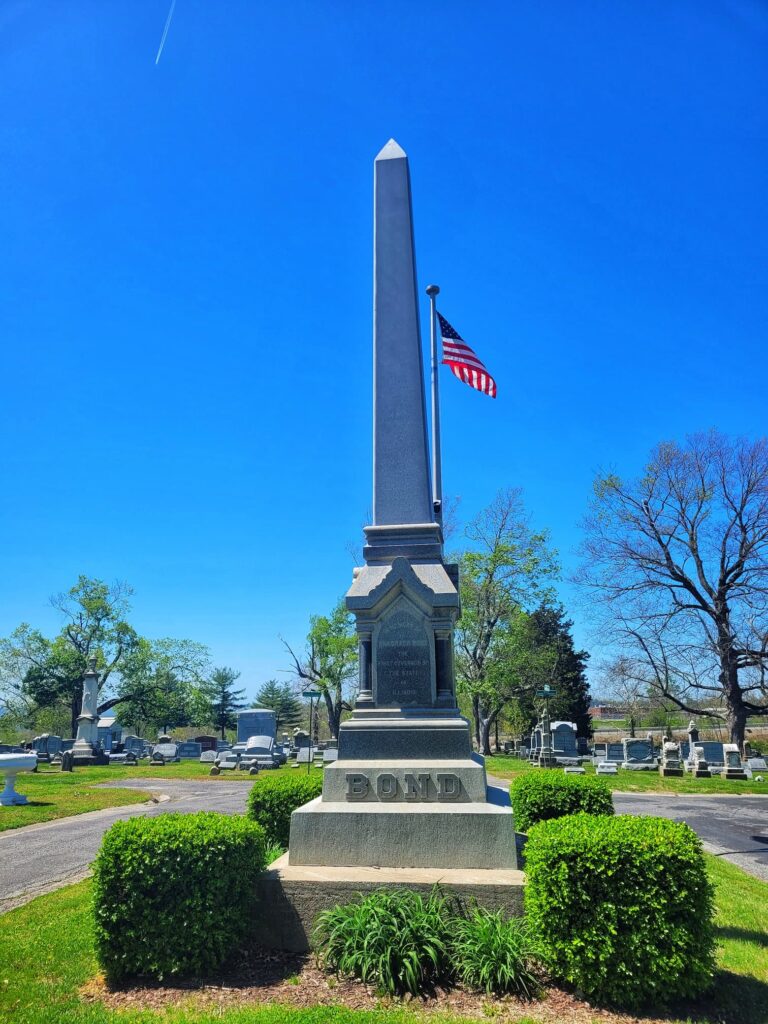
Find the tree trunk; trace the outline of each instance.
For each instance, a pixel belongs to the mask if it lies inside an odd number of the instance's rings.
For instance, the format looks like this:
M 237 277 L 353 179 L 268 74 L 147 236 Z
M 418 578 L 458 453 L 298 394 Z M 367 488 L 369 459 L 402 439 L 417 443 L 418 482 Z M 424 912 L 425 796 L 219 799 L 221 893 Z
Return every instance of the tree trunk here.
M 332 738 L 338 741 L 338 737 L 341 714 L 343 709 L 341 697 L 340 693 L 336 702 L 328 690 L 322 692 L 325 699 L 329 729 Z
M 478 751 L 481 747 L 481 737 L 480 724 L 481 716 L 479 696 L 472 696 L 472 710 L 474 729 L 474 736 Z
M 738 668 L 731 656 L 729 649 L 721 652 L 721 666 L 719 677 L 725 698 L 727 713 L 727 721 L 730 737 L 730 742 L 737 744 L 740 750 L 743 750 L 748 714 L 744 705 L 742 693 L 738 678 Z
M 494 724 L 495 734 L 495 747 L 496 753 L 500 753 L 499 729 L 498 716 Z
M 498 715 L 498 711 L 493 711 L 486 718 L 481 714 L 479 719 L 480 725 L 480 734 L 479 745 L 480 753 L 484 756 L 491 756 L 492 753 L 490 743 L 491 730 L 496 722 Z

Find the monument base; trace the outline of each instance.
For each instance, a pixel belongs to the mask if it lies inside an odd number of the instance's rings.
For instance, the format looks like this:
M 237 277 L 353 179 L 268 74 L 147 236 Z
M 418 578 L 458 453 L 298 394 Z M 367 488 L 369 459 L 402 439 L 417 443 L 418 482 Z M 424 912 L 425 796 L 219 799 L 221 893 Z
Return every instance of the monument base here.
M 660 766 L 659 769 L 659 773 L 661 777 L 683 777 L 684 773 L 682 767 L 676 768 L 672 768 Z
M 256 888 L 256 904 L 250 932 L 255 941 L 270 948 L 298 952 L 309 951 L 318 912 L 350 901 L 379 888 L 407 888 L 428 896 L 434 885 L 439 884 L 444 894 L 464 908 L 474 902 L 493 911 L 500 909 L 508 916 L 520 916 L 523 912 L 524 874 L 516 870 L 461 870 L 422 868 L 407 869 L 401 868 L 297 866 L 289 862 L 289 855 L 285 854 L 260 876 Z
M 289 861 L 291 866 L 355 867 L 374 868 L 489 869 L 513 870 L 517 868 L 515 832 L 509 795 L 505 790 L 488 786 L 486 802 L 453 803 L 449 806 L 433 803 L 324 801 L 320 796 L 292 813 L 290 830 Z

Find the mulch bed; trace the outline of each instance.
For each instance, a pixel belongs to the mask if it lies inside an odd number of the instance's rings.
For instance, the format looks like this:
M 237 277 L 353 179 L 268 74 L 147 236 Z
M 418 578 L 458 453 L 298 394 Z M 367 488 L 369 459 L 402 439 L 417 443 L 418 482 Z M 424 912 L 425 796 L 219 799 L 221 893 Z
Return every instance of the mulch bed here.
M 422 1014 L 439 1013 L 469 1018 L 492 1018 L 501 1024 L 525 1018 L 547 1024 L 667 1024 L 669 1017 L 639 1017 L 597 1009 L 560 989 L 548 988 L 540 1000 L 529 1002 L 510 996 L 501 998 L 470 992 L 458 987 L 437 990 L 426 998 L 391 999 L 377 995 L 374 989 L 357 981 L 329 975 L 319 969 L 313 955 L 284 953 L 271 950 L 252 950 L 244 953 L 217 979 L 176 980 L 168 984 L 137 982 L 116 987 L 109 987 L 102 976 L 95 977 L 79 991 L 85 1002 L 97 1002 L 112 1010 L 184 1008 L 204 1010 L 221 1010 L 267 1003 L 279 1003 L 297 1007 L 331 1005 L 365 1010 L 406 1005 Z

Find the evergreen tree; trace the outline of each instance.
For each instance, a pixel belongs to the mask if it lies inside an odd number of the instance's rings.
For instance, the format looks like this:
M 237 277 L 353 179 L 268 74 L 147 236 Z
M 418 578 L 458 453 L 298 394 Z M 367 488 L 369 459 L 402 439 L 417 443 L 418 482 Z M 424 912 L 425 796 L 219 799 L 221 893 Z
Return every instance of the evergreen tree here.
M 531 615 L 533 631 L 538 644 L 555 647 L 557 654 L 551 681 L 556 691 L 556 697 L 550 701 L 550 715 L 553 720 L 571 721 L 576 724 L 578 737 L 592 737 L 592 721 L 588 711 L 591 702 L 586 670 L 589 654 L 585 651 L 576 651 L 571 633 L 572 621 L 567 619 L 563 607 L 542 603 Z M 532 705 L 528 711 L 534 724 L 538 709 Z
M 240 673 L 228 667 L 221 667 L 213 670 L 206 688 L 210 706 L 210 712 L 211 720 L 217 729 L 220 729 L 222 741 L 226 738 L 226 729 L 235 728 L 237 723 L 236 712 L 245 707 L 243 699 L 245 689 L 235 690 L 232 685 L 239 678 Z
M 276 734 L 301 724 L 303 717 L 303 707 L 292 691 L 289 683 L 281 684 L 273 679 L 266 682 L 257 694 L 257 706 L 272 709 L 276 715 Z

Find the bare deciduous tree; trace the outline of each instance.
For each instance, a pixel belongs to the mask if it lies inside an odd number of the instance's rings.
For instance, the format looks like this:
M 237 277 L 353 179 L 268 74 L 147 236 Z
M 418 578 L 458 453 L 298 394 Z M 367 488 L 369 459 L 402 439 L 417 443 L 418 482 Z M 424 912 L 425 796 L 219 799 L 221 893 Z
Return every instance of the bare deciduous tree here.
M 692 714 L 701 712 L 701 698 L 709 695 L 715 707 L 710 710 L 727 721 L 732 742 L 743 743 L 747 717 L 768 715 L 768 439 L 732 440 L 715 431 L 690 437 L 685 444 L 663 443 L 655 449 L 641 479 L 626 482 L 611 474 L 598 477 L 583 550 L 584 560 L 579 579 L 602 604 L 602 621 L 612 641 L 618 642 L 631 657 L 643 660 L 654 688 L 676 706 Z

